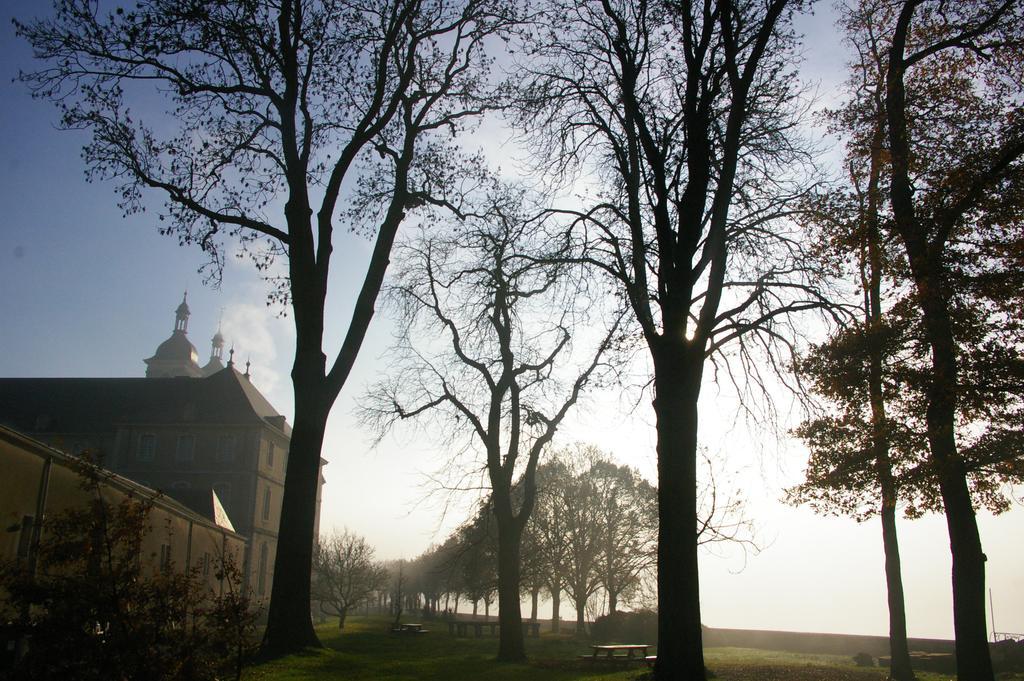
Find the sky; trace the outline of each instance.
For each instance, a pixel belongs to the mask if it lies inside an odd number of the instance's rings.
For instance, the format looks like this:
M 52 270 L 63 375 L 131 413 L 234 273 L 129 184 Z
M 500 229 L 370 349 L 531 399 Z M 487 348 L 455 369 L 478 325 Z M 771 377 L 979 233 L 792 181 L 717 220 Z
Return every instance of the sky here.
M 158 235 L 154 211 L 123 217 L 111 183 L 86 183 L 79 151 L 86 139 L 83 133 L 57 130 L 54 106 L 31 98 L 25 86 L 12 80 L 20 69 L 32 68 L 31 49 L 13 35 L 10 18 L 31 16 L 43 3 L 15 0 L 5 3 L 0 18 L 0 310 L 0 376 L 132 377 L 145 375 L 143 362 L 173 330 L 174 310 L 186 290 L 192 314 L 188 334 L 204 362 L 219 323 L 240 364 L 251 360 L 254 383 L 291 422 L 290 360 L 294 348 L 292 320 L 267 303 L 267 286 L 247 261 L 229 259 L 220 288 L 205 285 L 197 270 L 205 261 L 199 250 L 180 247 L 175 238 Z M 743 491 L 762 549 L 757 555 L 727 550 L 701 558 L 702 618 L 709 626 L 885 635 L 887 622 L 880 526 L 876 520 L 859 524 L 847 518 L 828 518 L 780 503 L 783 488 L 799 481 L 807 451 L 775 432 L 752 430 L 733 417 L 730 397 L 709 384 L 702 395 L 700 440 L 713 456 L 728 460 L 728 487 Z M 352 414 L 360 396 L 387 369 L 383 357 L 394 331 L 389 318 L 376 316 L 356 365 L 328 423 L 322 529 L 347 527 L 367 537 L 382 558 L 414 558 L 463 520 L 471 494 L 453 498 L 438 493 L 429 480 L 447 458 L 444 449 L 418 432 L 400 431 L 376 445 Z M 899 522 L 910 636 L 952 638 L 948 540 L 942 516 Z M 653 481 L 655 474 L 653 419 L 645 402 L 636 407 L 616 392 L 589 395 L 560 433 L 560 442 L 584 441 L 596 444 Z M 979 513 L 997 631 L 1024 633 L 1024 510 L 1020 503 L 1000 517 Z M 801 18 L 797 27 L 807 36 L 802 76 L 815 84 L 824 101 L 836 96 L 846 59 L 826 5 L 813 16 Z M 336 245 L 328 330 L 335 348 L 339 344 L 371 249 L 368 241 L 346 233 Z M 783 416 L 795 417 L 782 403 Z

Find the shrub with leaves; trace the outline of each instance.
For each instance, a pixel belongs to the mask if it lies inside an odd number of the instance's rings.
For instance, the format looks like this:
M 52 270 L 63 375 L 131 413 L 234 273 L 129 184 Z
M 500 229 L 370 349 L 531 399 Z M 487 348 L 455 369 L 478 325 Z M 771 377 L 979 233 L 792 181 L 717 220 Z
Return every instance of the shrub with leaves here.
M 869 654 L 865 652 L 859 652 L 853 656 L 853 662 L 859 667 L 874 667 L 875 665 L 874 658 Z

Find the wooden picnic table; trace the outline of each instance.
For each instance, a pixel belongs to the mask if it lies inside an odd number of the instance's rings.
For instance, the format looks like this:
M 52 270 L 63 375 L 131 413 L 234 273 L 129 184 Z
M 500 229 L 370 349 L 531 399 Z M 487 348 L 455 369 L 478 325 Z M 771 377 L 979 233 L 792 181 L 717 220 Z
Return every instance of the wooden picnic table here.
M 592 655 L 582 657 L 595 661 L 629 661 L 644 662 L 647 658 L 647 652 L 651 645 L 649 644 L 594 644 Z
M 392 627 L 392 632 L 399 633 L 426 633 L 428 630 L 423 629 L 423 625 L 419 623 L 399 623 L 398 625 Z

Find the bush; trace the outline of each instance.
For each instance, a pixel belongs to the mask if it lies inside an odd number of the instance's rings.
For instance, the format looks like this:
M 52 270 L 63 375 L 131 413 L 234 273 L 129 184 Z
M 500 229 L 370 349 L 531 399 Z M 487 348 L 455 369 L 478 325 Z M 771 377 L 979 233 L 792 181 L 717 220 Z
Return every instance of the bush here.
M 649 610 L 642 610 L 633 612 L 618 612 L 598 617 L 592 626 L 591 630 L 593 639 L 600 642 L 656 643 L 658 631 L 657 620 L 657 613 Z
M 874 658 L 869 654 L 865 652 L 859 652 L 853 656 L 853 662 L 860 667 L 874 667 L 875 665 Z

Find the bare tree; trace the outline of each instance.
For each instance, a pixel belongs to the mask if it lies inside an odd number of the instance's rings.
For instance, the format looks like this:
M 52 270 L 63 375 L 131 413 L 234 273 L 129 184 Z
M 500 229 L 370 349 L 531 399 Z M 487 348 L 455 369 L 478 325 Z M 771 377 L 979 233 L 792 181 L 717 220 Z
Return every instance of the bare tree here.
M 565 590 L 573 602 L 577 616 L 577 632 L 584 632 L 586 608 L 596 594 L 604 590 L 610 613 L 617 612 L 620 597 L 637 590 L 656 564 L 658 515 L 657 510 L 657 490 L 631 468 L 615 464 L 610 456 L 593 445 L 576 444 L 559 450 L 538 472 L 538 502 L 527 529 L 537 538 L 538 553 L 543 557 L 548 588 Z M 753 524 L 746 515 L 744 502 L 738 493 L 730 493 L 719 486 L 711 458 L 702 450 L 703 467 L 700 476 L 699 511 L 695 533 L 701 546 L 708 548 L 721 543 L 737 545 L 744 550 L 758 551 Z
M 499 613 L 501 632 L 498 657 L 503 660 L 525 659 L 520 606 L 520 549 L 523 530 L 535 504 L 535 474 L 540 455 L 586 386 L 605 370 L 602 358 L 616 330 L 615 322 L 607 329 L 586 328 L 589 311 L 602 307 L 579 283 L 577 269 L 552 256 L 552 246 L 524 216 L 521 191 L 497 190 L 485 215 L 471 218 L 449 235 L 426 237 L 400 248 L 403 270 L 391 293 L 403 307 L 405 320 L 393 378 L 375 392 L 362 414 L 384 432 L 399 420 L 429 416 L 443 433 L 454 434 L 483 461 L 490 489 L 489 505 L 496 521 Z
M 798 228 L 783 220 L 805 188 L 799 170 L 808 158 L 793 134 L 798 110 L 790 16 L 806 4 L 798 0 L 670 2 L 639 0 L 548 0 L 545 18 L 526 39 L 530 61 L 522 65 L 519 122 L 539 166 L 562 179 L 584 172 L 599 187 L 581 210 L 564 210 L 577 236 L 592 247 L 588 261 L 618 285 L 639 326 L 653 363 L 659 475 L 659 654 L 655 672 L 658 679 L 705 679 L 701 639 L 696 526 L 698 399 L 708 361 L 726 378 L 760 386 L 762 368 L 781 368 L 776 351 L 787 352 L 794 332 L 790 316 L 825 304 L 804 256 Z
M 569 544 L 565 541 L 567 518 L 561 511 L 559 500 L 560 490 L 565 484 L 563 478 L 571 475 L 564 461 L 555 458 L 538 467 L 536 477 L 537 497 L 527 530 L 535 537 L 539 574 L 552 603 L 552 631 L 558 633 L 561 628 L 560 616 L 561 598 L 565 581 L 565 566 L 568 562 Z
M 14 25 L 46 65 L 21 77 L 38 97 L 52 99 L 62 109 L 62 127 L 88 130 L 93 137 L 83 150 L 90 178 L 115 180 L 125 213 L 144 210 L 143 193 L 150 190 L 165 198 L 161 231 L 202 249 L 211 257 L 210 275 L 218 279 L 228 242 L 234 239 L 262 271 L 279 255 L 287 258 L 287 271 L 275 296 L 289 305 L 295 322 L 296 348 L 292 372 L 295 414 L 264 649 L 276 655 L 319 644 L 310 621 L 309 594 L 315 503 L 322 443 L 327 416 L 348 376 L 370 322 L 398 227 L 413 208 L 428 203 L 458 209 L 464 163 L 458 160 L 451 137 L 491 104 L 484 42 L 509 25 L 508 4 L 486 0 L 259 0 L 215 3 L 145 0 L 104 13 L 93 0 L 69 0 L 56 3 L 54 17 Z M 346 335 L 332 364 L 324 354 L 324 315 L 333 250 L 338 227 L 377 236 Z M 154 101 L 169 103 L 167 114 L 152 113 Z
M 563 534 L 555 539 L 566 547 L 564 564 L 552 566 L 560 575 L 564 590 L 571 600 L 576 614 L 575 634 L 586 635 L 586 613 L 588 602 L 602 588 L 601 561 L 605 545 L 606 528 L 601 525 L 607 509 L 602 508 L 598 484 L 589 474 L 598 452 L 593 448 L 584 447 L 563 459 L 566 474 L 556 478 L 558 486 L 545 492 L 545 499 L 551 506 L 547 515 L 555 515 L 561 518 Z
M 356 605 L 387 585 L 389 578 L 388 570 L 383 564 L 374 560 L 374 550 L 364 538 L 346 530 L 340 533 L 336 532 L 321 541 L 315 546 L 313 556 L 313 575 L 311 587 L 312 598 L 317 601 L 322 612 L 338 617 L 339 628 L 344 628 L 347 615 Z
M 593 482 L 596 494 L 596 508 L 601 545 L 597 571 L 601 586 L 607 595 L 608 613 L 617 613 L 620 599 L 635 589 L 644 573 L 655 566 L 657 551 L 657 490 L 646 481 L 632 468 L 617 465 L 608 460 L 597 460 L 590 468 L 587 478 Z

